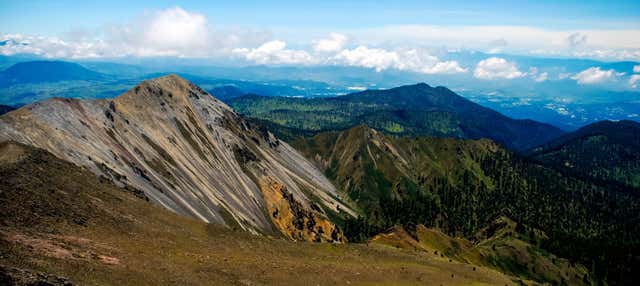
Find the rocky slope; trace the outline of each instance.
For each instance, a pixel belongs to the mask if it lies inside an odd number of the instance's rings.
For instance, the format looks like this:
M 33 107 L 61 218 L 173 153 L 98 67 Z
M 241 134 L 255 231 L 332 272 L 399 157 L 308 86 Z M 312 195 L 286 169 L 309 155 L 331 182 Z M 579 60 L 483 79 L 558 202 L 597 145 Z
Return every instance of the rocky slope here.
M 191 83 L 174 74 L 144 82 L 113 100 L 81 100 L 56 98 L 32 104 L 0 117 L 0 141 L 13 140 L 47 150 L 60 158 L 74 163 L 111 179 L 119 185 L 142 191 L 151 201 L 177 213 L 212 222 L 238 227 L 253 233 L 280 234 L 295 239 L 330 241 L 344 239 L 327 217 L 327 211 L 349 216 L 353 212 L 339 201 L 335 188 L 317 169 L 295 150 L 266 131 L 246 121 L 226 105 Z
M 0 285 L 311 285 L 518 285 L 515 279 L 491 269 L 443 259 L 427 253 L 402 251 L 379 245 L 300 243 L 254 235 L 179 215 L 145 201 L 114 185 L 110 180 L 96 176 L 87 170 L 62 160 L 43 150 L 11 142 L 0 143 L 0 229 Z

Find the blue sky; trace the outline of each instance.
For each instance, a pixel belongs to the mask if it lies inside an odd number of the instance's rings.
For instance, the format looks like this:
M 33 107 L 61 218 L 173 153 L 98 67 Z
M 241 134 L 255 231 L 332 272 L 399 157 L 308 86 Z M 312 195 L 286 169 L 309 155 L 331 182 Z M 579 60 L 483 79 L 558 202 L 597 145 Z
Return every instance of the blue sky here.
M 256 27 L 304 27 L 316 29 L 349 29 L 401 24 L 456 25 L 519 25 L 564 30 L 568 29 L 625 28 L 640 28 L 640 1 L 456 1 L 452 3 L 442 3 L 448 1 L 395 1 L 387 3 L 370 3 L 371 1 L 153 1 L 20 1 L 2 0 L 0 4 L 0 26 L 3 33 L 40 34 L 54 36 L 76 29 L 96 29 L 106 24 L 121 23 L 136 17 L 146 11 L 177 6 L 204 14 L 216 25 L 238 25 Z

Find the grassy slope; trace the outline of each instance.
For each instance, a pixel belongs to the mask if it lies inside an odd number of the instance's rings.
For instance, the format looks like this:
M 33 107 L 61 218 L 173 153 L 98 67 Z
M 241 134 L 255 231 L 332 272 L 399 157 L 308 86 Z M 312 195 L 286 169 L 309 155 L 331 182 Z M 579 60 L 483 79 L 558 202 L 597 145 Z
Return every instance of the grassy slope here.
M 490 267 L 520 278 L 523 283 L 530 284 L 540 281 L 552 283 L 574 285 L 584 285 L 584 275 L 588 275 L 585 267 L 571 263 L 566 259 L 560 258 L 543 250 L 537 246 L 535 241 L 544 239 L 538 236 L 545 235 L 536 229 L 528 233 L 521 233 L 516 230 L 516 223 L 506 218 L 499 218 L 494 224 L 478 233 L 476 242 L 461 238 L 454 238 L 449 236 L 437 229 L 429 228 L 420 225 L 411 233 L 401 227 L 395 227 L 390 231 L 376 236 L 372 239 L 372 243 L 390 246 L 405 249 L 417 249 L 441 258 L 445 260 L 451 259 L 457 261 Z M 487 232 L 491 232 L 488 238 Z
M 180 216 L 156 207 L 72 164 L 62 161 L 43 151 L 16 144 L 0 143 L 0 206 L 0 266 L 12 267 L 62 276 L 77 284 L 86 285 L 364 285 L 414 285 L 418 284 L 475 285 L 499 285 L 512 284 L 509 277 L 487 268 L 479 268 L 474 271 L 472 265 L 436 259 L 427 253 L 412 251 L 401 251 L 377 245 L 296 243 L 279 239 L 255 236 Z

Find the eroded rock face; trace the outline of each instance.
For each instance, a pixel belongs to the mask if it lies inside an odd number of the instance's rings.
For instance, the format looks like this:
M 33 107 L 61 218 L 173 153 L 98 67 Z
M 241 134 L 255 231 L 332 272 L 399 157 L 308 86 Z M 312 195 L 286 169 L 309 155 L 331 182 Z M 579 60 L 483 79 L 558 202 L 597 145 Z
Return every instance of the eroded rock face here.
M 293 240 L 297 240 L 321 242 L 346 242 L 345 238 L 342 232 L 331 222 L 325 217 L 321 215 L 319 207 L 311 202 L 311 209 L 307 208 L 298 201 L 291 192 L 288 191 L 285 185 L 279 183 L 272 178 L 267 178 L 261 182 L 261 187 L 270 217 L 275 226 L 288 238 Z
M 275 225 L 267 214 L 267 206 L 261 182 L 271 179 L 279 183 L 293 198 L 293 204 L 320 220 L 326 220 L 326 211 L 353 213 L 349 208 L 341 203 L 334 187 L 316 168 L 294 149 L 265 130 L 251 124 L 226 105 L 193 84 L 175 75 L 171 75 L 144 82 L 113 100 L 52 99 L 32 104 L 0 117 L 0 141 L 13 140 L 48 150 L 58 157 L 89 169 L 95 173 L 110 178 L 119 185 L 141 190 L 153 202 L 178 213 L 195 217 L 208 222 L 235 225 L 254 233 L 273 233 L 289 228 Z M 314 237 L 302 236 L 311 240 L 318 240 Z M 330 240 L 321 235 L 321 240 Z

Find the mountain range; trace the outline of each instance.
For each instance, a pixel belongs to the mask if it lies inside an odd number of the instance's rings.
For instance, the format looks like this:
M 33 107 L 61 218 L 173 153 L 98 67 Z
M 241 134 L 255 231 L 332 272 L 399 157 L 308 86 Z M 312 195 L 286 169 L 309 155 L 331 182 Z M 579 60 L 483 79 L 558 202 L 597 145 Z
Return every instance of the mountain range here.
M 85 100 L 68 98 L 54 98 L 29 104 L 0 116 L 0 174 L 0 201 L 10 207 L 0 210 L 0 281 L 97 284 L 289 284 L 293 285 L 358 283 L 455 284 L 505 284 L 632 285 L 640 268 L 639 196 L 637 185 L 637 124 L 632 122 L 600 122 L 568 134 L 552 126 L 529 120 L 514 120 L 463 98 L 446 88 L 419 84 L 384 90 L 370 90 L 333 98 L 305 99 L 236 94 L 226 99 L 229 106 L 193 83 L 174 74 L 146 80 L 115 98 Z
M 0 73 L 0 87 L 10 86 L 17 84 L 22 84 L 50 82 L 77 80 L 98 80 L 107 78 L 106 75 L 90 70 L 78 64 L 64 61 L 30 61 L 24 62 L 16 63 Z
M 603 120 L 637 120 L 640 113 L 640 106 L 637 101 L 639 93 L 635 90 L 615 88 L 606 84 L 587 85 L 577 84 L 572 78 L 556 79 L 552 76 L 544 82 L 530 82 L 524 79 L 501 81 L 482 81 L 464 74 L 453 76 L 443 76 L 419 74 L 388 70 L 377 72 L 369 69 L 353 67 L 269 67 L 265 66 L 229 67 L 208 66 L 201 62 L 179 63 L 180 62 L 146 60 L 106 62 L 98 60 L 87 60 L 72 62 L 54 61 L 31 56 L 0 56 L 0 68 L 9 70 L 16 69 L 23 70 L 19 74 L 9 75 L 9 81 L 0 80 L 0 104 L 18 106 L 53 97 L 85 98 L 89 99 L 114 97 L 133 87 L 141 81 L 174 72 L 192 81 L 224 101 L 232 97 L 252 93 L 265 96 L 303 97 L 307 98 L 338 97 L 355 91 L 369 89 L 386 89 L 421 81 L 444 85 L 465 98 L 515 119 L 530 119 L 551 124 L 564 130 L 573 131 L 587 124 Z M 596 61 L 526 58 L 521 57 L 516 60 L 551 74 L 559 72 L 561 66 L 569 68 L 561 73 L 577 73 L 592 66 L 623 71 L 628 75 L 632 75 L 634 62 L 605 63 Z M 467 59 L 474 63 L 490 55 L 476 54 Z M 72 76 L 60 77 L 68 74 L 71 66 L 81 71 Z M 611 81 L 613 85 L 626 84 L 627 80 Z M 85 75 L 89 73 L 99 74 L 99 78 Z M 41 78 L 33 82 L 34 77 Z M 508 54 L 501 57 L 509 58 Z
M 312 99 L 273 97 L 266 97 L 251 95 L 233 98 L 227 102 L 237 111 L 249 116 L 277 123 L 285 127 L 303 132 L 314 132 L 345 129 L 358 124 L 364 124 L 387 133 L 402 136 L 429 136 L 463 138 L 470 139 L 489 138 L 509 148 L 520 151 L 526 150 L 560 136 L 564 132 L 550 125 L 530 120 L 515 120 L 465 99 L 444 87 L 433 87 L 422 83 L 383 90 L 370 90 L 332 98 Z

